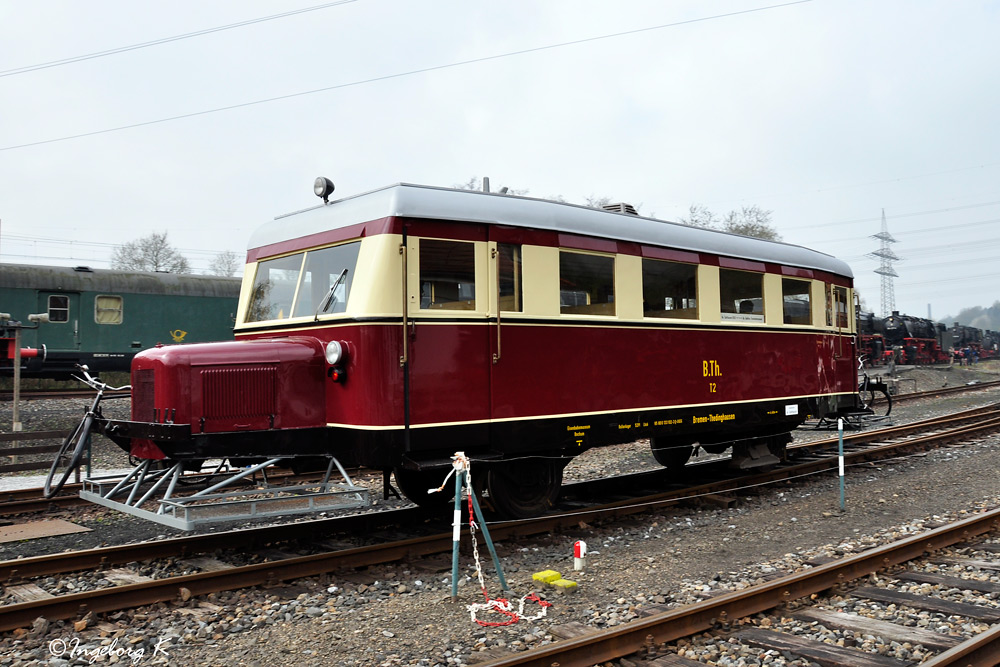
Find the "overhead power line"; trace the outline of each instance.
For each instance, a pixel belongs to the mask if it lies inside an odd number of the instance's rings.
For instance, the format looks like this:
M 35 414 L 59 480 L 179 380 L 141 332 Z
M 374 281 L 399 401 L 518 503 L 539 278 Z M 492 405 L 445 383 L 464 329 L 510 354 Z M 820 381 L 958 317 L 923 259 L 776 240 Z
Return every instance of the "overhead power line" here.
M 3 147 L 0 152 L 65 141 L 206 115 L 341 89 L 420 74 L 487 62 L 505 58 L 616 38 L 675 27 L 787 7 L 811 2 L 814 0 L 794 0 L 789 2 L 737 11 L 613 33 L 524 49 L 411 70 L 299 92 L 157 119 L 50 139 Z
M 324 4 L 257 18 L 149 41 L 87 54 L 6 70 L 0 70 L 0 78 L 46 69 L 135 50 L 233 29 L 264 22 L 328 8 L 357 1 L 359 0 L 339 0 Z

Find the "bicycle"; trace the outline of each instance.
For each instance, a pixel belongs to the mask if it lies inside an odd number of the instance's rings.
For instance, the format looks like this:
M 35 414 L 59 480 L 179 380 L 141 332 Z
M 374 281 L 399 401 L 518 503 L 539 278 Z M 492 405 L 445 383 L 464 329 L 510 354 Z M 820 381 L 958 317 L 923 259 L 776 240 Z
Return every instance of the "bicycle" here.
M 878 376 L 873 380 L 868 376 L 865 364 L 866 358 L 863 354 L 859 359 L 859 371 L 862 375 L 858 389 L 862 410 L 869 412 L 874 416 L 883 417 L 888 417 L 892 409 L 892 398 L 887 384 Z M 884 414 L 879 414 L 884 405 L 885 410 Z
M 93 424 L 95 418 L 103 418 L 100 407 L 105 391 L 117 391 L 131 389 L 131 385 L 114 387 L 89 374 L 87 365 L 77 365 L 84 377 L 72 376 L 76 379 L 88 385 L 98 392 L 93 402 L 76 428 L 67 436 L 54 460 L 46 479 L 43 489 L 45 498 L 51 498 L 60 492 L 71 474 L 79 467 L 85 449 L 89 441 Z M 58 482 L 53 482 L 58 476 Z

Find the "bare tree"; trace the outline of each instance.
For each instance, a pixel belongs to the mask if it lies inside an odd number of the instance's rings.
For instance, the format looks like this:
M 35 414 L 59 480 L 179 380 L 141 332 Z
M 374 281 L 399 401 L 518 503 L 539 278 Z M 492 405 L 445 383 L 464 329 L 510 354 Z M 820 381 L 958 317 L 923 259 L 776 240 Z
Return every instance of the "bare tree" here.
M 113 252 L 111 262 L 111 268 L 119 270 L 148 271 L 157 271 L 181 274 L 187 274 L 191 272 L 188 260 L 177 250 L 168 243 L 166 231 L 160 234 L 155 232 L 145 237 L 116 247 Z
M 235 251 L 227 250 L 216 255 L 214 259 L 210 262 L 209 271 L 212 275 L 230 277 L 235 275 L 243 266 L 240 256 Z
M 462 190 L 483 191 L 483 180 L 476 176 L 472 176 L 468 181 L 453 186 L 454 188 Z M 504 186 L 494 187 L 491 183 L 491 191 L 493 192 L 514 195 L 525 195 L 530 191 L 527 189 L 516 189 L 507 187 L 505 190 Z
M 773 211 L 763 209 L 756 205 L 748 207 L 744 206 L 740 211 L 730 211 L 724 218 L 722 222 L 722 229 L 727 232 L 774 241 L 780 241 L 781 237 L 771 224 L 771 215 Z
M 679 222 L 686 225 L 708 228 L 714 228 L 719 221 L 714 214 L 703 205 L 692 204 L 689 208 L 688 216 L 679 218 Z
M 692 226 L 722 230 L 731 233 L 774 241 L 781 241 L 781 236 L 772 225 L 771 216 L 773 211 L 763 209 L 756 205 L 730 211 L 721 220 L 703 205 L 691 204 L 688 215 L 679 219 L 680 223 Z

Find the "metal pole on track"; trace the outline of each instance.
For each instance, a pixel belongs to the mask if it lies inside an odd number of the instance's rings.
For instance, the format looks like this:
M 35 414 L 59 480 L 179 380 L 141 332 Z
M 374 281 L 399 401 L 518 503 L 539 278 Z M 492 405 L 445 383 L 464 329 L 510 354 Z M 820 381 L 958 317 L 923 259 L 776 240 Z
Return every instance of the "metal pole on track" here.
M 453 541 L 452 564 L 451 599 L 452 603 L 457 602 L 457 594 L 459 563 L 459 550 L 461 527 L 461 490 L 464 479 L 465 471 L 457 471 L 455 477 L 455 489 L 453 523 Z
M 497 553 L 479 504 L 474 491 L 470 488 L 470 497 L 474 510 L 493 561 L 503 592 L 508 593 L 510 589 L 506 581 Z

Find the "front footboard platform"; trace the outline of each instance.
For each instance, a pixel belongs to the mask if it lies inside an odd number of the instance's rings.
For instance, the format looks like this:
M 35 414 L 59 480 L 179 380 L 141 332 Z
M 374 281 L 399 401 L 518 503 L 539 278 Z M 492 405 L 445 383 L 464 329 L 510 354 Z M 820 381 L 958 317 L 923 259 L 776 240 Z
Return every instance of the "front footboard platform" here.
M 282 459 L 273 459 L 249 467 L 223 470 L 224 462 L 212 473 L 185 474 L 182 461 L 164 469 L 151 469 L 154 462 L 146 459 L 127 474 L 84 479 L 80 498 L 161 524 L 188 531 L 210 523 L 259 520 L 274 517 L 364 507 L 370 505 L 370 495 L 367 488 L 355 484 L 336 458 L 331 457 L 326 474 L 320 481 L 295 485 L 273 484 L 267 479 L 266 469 Z M 335 467 L 343 481 L 330 481 Z M 258 472 L 263 481 L 257 482 Z

